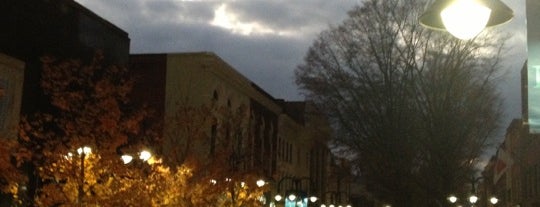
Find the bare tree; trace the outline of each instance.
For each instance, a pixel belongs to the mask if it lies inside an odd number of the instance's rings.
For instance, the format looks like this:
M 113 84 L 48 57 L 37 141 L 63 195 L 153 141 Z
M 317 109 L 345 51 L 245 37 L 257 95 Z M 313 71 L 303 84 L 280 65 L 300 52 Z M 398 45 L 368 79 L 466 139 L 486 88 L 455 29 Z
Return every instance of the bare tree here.
M 397 0 L 368 0 L 349 11 L 349 18 L 339 25 L 322 32 L 310 48 L 303 63 L 296 69 L 296 82 L 305 92 L 308 99 L 312 99 L 331 119 L 336 132 L 336 143 L 344 145 L 353 158 L 368 189 L 377 197 L 396 206 L 441 206 L 449 193 L 456 192 L 465 179 L 470 177 L 475 158 L 485 149 L 488 140 L 497 130 L 501 112 L 501 100 L 495 86 L 500 71 L 499 64 L 504 38 L 488 34 L 465 43 L 440 32 L 429 31 L 419 25 L 417 20 L 426 4 L 424 0 L 401 1 Z

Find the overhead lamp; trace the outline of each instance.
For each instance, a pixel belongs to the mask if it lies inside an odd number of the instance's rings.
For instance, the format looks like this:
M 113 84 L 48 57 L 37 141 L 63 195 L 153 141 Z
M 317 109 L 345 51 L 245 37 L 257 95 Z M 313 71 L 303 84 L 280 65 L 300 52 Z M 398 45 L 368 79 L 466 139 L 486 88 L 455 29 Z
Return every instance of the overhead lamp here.
M 261 187 L 265 185 L 266 183 L 264 180 L 260 179 L 256 181 L 256 185 L 259 187 Z
M 447 31 L 457 38 L 467 40 L 476 36 L 486 27 L 496 26 L 510 21 L 513 17 L 513 11 L 505 4 L 499 0 L 435 0 L 420 17 L 420 24 L 428 28 L 438 30 L 445 30 Z
M 478 200 L 479 199 L 476 195 L 472 195 L 469 197 L 469 201 L 471 204 L 475 204 Z
M 458 199 L 457 198 L 456 196 L 452 195 L 451 195 L 447 198 L 450 203 L 456 203 Z
M 495 197 L 491 197 L 490 200 L 491 204 L 493 204 L 493 205 L 497 204 L 499 200 Z

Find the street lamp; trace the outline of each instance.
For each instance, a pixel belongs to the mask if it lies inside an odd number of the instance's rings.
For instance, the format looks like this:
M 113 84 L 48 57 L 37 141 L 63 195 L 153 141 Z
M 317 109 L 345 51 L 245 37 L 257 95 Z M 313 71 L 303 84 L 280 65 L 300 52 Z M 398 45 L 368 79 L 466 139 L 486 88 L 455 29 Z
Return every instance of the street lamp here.
M 494 197 L 491 197 L 490 199 L 490 203 L 493 205 L 497 204 L 498 202 L 498 198 Z
M 145 150 L 144 150 L 139 153 L 139 159 L 143 161 L 143 162 L 147 162 L 152 156 L 152 155 L 149 151 Z M 122 155 L 121 158 L 124 164 L 128 164 L 132 162 L 133 158 L 133 156 L 128 154 L 124 154 L 126 155 Z
M 256 181 L 256 185 L 259 187 L 261 187 L 265 185 L 267 183 L 262 179 L 260 179 Z
M 452 195 L 451 195 L 447 198 L 449 202 L 453 204 L 457 202 L 457 200 L 458 200 L 456 196 Z
M 83 147 L 79 147 L 77 150 L 78 155 L 79 153 L 80 161 L 80 178 L 78 188 L 78 198 L 79 206 L 82 206 L 84 194 L 84 190 L 85 170 L 85 160 L 86 156 L 92 153 L 92 151 L 90 147 L 85 146 Z
M 474 205 L 478 200 L 479 198 L 475 195 L 471 195 L 469 198 L 469 202 Z
M 510 21 L 513 17 L 513 12 L 509 7 L 499 0 L 437 0 L 432 4 L 431 4 L 423 14 L 419 18 L 420 24 L 428 28 L 438 30 L 445 30 L 447 31 L 457 38 L 467 40 L 476 36 L 486 27 L 496 26 Z

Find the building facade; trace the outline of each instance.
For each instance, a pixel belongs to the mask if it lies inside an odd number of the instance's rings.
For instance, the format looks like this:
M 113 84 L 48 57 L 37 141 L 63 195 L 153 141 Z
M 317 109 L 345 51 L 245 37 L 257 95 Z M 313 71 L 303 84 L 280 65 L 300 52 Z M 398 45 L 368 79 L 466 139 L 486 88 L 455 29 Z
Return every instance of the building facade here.
M 129 56 L 129 46 L 130 40 L 127 33 L 79 4 L 72 0 L 2 0 L 0 4 L 0 27 L 2 31 L 0 35 L 0 52 L 17 59 L 25 63 L 24 72 L 25 70 L 21 110 L 23 114 L 31 113 L 39 110 L 39 106 L 47 104 L 41 93 L 39 85 L 41 72 L 41 57 L 50 56 L 60 59 L 74 58 L 75 59 L 90 60 L 96 51 L 102 51 L 107 61 L 113 64 L 126 64 Z
M 185 145 L 187 134 L 179 132 L 173 121 L 184 114 L 177 113 L 186 107 L 203 106 L 209 107 L 215 120 L 201 125 L 206 138 L 200 141 L 190 152 L 211 159 L 214 147 L 223 137 L 216 136 L 217 132 L 225 130 L 226 137 L 230 135 L 234 139 L 225 139 L 235 143 L 234 168 L 240 170 L 257 169 L 261 176 L 266 178 L 273 186 L 267 200 L 269 205 L 280 204 L 269 197 L 279 194 L 285 194 L 288 189 L 300 188 L 303 192 L 318 196 L 324 191 L 326 179 L 326 170 L 329 159 L 329 151 L 326 143 L 330 136 L 329 126 L 310 102 L 288 102 L 274 98 L 238 72 L 215 54 L 207 52 L 198 53 L 154 54 L 131 55 L 129 69 L 138 77 L 138 84 L 134 90 L 135 98 L 138 102 L 148 101 L 148 105 L 156 108 L 164 123 L 164 137 L 165 141 L 164 154 L 182 154 L 173 152 Z M 227 128 L 227 120 L 240 118 L 232 124 L 237 128 Z M 227 111 L 226 115 L 220 113 L 221 108 Z
M 181 160 L 182 154 L 172 152 L 185 145 L 190 139 L 179 135 L 171 124 L 182 108 L 206 105 L 210 112 L 209 120 L 202 120 L 201 131 L 208 139 L 202 140 L 188 152 L 211 158 L 213 152 L 220 141 L 216 135 L 220 130 L 224 130 L 233 137 L 232 141 L 236 147 L 235 162 L 229 163 L 239 169 L 257 169 L 263 177 L 273 184 L 271 195 L 275 195 L 296 187 L 290 180 L 302 180 L 301 191 L 321 197 L 327 189 L 331 153 L 328 149 L 327 142 L 330 137 L 330 129 L 328 124 L 312 103 L 302 101 L 292 102 L 276 99 L 238 72 L 215 54 L 206 52 L 196 53 L 129 55 L 130 38 L 126 32 L 72 0 L 5 0 L 0 2 L 0 26 L 2 30 L 0 37 L 0 108 L 3 114 L 16 112 L 2 117 L 3 129 L 11 128 L 19 119 L 19 111 L 24 115 L 39 111 L 48 104 L 39 85 L 41 74 L 41 57 L 50 56 L 60 59 L 79 59 L 84 62 L 90 60 L 97 51 L 101 51 L 105 57 L 106 64 L 126 65 L 138 81 L 131 95 L 134 102 L 147 104 L 151 108 L 155 109 L 156 121 L 164 123 L 161 135 L 166 138 L 163 153 L 175 154 Z M 226 126 L 231 117 L 239 119 L 230 128 Z M 270 199 L 268 205 L 284 205 L 283 201 L 277 202 Z M 15 131 L 3 130 L 7 137 L 14 135 Z M 279 190 L 277 184 L 281 182 L 283 184 Z M 188 120 L 194 117 L 185 116 Z

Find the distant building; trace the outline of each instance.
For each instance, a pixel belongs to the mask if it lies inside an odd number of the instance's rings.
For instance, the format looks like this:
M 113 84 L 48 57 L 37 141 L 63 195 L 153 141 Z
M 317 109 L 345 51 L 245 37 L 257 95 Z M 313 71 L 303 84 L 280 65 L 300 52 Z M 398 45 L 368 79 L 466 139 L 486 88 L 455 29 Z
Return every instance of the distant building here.
M 0 37 L 0 52 L 17 59 L 25 63 L 23 94 L 21 111 L 25 114 L 35 111 L 42 105 L 46 103 L 41 94 L 39 85 L 41 69 L 41 57 L 48 55 L 61 59 L 69 58 L 82 59 L 91 59 L 96 50 L 102 50 L 109 63 L 120 64 L 127 63 L 129 55 L 129 45 L 130 41 L 127 33 L 72 0 L 1 0 L 0 5 Z
M 165 123 L 162 130 L 165 138 L 164 154 L 181 146 L 182 140 L 167 135 L 171 128 L 167 125 L 181 104 L 185 104 L 194 106 L 208 104 L 234 110 L 245 110 L 245 115 L 234 144 L 238 146 L 244 156 L 235 158 L 239 161 L 232 164 L 242 168 L 255 168 L 260 170 L 265 177 L 274 182 L 271 194 L 275 195 L 293 187 L 292 183 L 284 182 L 280 192 L 277 191 L 277 183 L 289 178 L 300 179 L 307 179 L 308 183 L 302 183 L 302 190 L 319 197 L 327 190 L 330 154 L 326 143 L 330 137 L 330 129 L 328 124 L 311 102 L 290 102 L 276 99 L 238 72 L 215 54 L 211 53 L 151 54 L 129 55 L 130 40 L 126 32 L 72 0 L 1 0 L 0 5 L 0 65 L 0 112 L 20 112 L 24 115 L 38 111 L 49 105 L 47 98 L 41 93 L 40 82 L 42 65 L 40 58 L 47 55 L 61 59 L 71 58 L 86 61 L 98 50 L 103 52 L 107 64 L 127 65 L 138 81 L 133 91 L 133 102 L 147 104 L 156 110 L 158 120 Z M 219 128 L 219 119 L 207 126 L 204 131 L 212 137 L 197 147 L 193 153 L 211 154 L 214 145 L 219 141 L 212 138 L 215 130 Z M 17 121 L 18 116 L 2 119 L 5 127 Z M 30 180 L 29 186 L 36 186 L 35 180 Z
M 239 167 L 247 169 L 259 169 L 266 178 L 274 182 L 274 188 L 271 194 L 285 193 L 285 189 L 292 188 L 295 183 L 290 181 L 298 179 L 303 180 L 301 186 L 303 190 L 313 194 L 319 194 L 324 191 L 326 179 L 326 170 L 329 159 L 329 152 L 326 142 L 330 136 L 329 125 L 309 102 L 289 102 L 275 99 L 255 84 L 238 72 L 215 54 L 206 52 L 199 53 L 153 54 L 131 55 L 129 67 L 139 81 L 134 91 L 134 100 L 138 102 L 145 102 L 152 107 L 157 109 L 164 122 L 164 134 L 166 146 L 163 150 L 165 154 L 178 148 L 186 137 L 168 135 L 175 134 L 171 116 L 175 114 L 180 107 L 204 105 L 209 106 L 220 106 L 236 112 L 242 108 L 247 110 L 242 123 L 242 129 L 235 138 L 234 142 L 240 144 L 238 149 L 244 157 L 239 157 Z M 220 141 L 213 138 L 215 131 L 220 129 L 220 119 L 205 127 L 210 138 L 196 147 L 196 152 L 205 157 L 212 153 L 213 146 Z M 223 117 L 223 120 L 230 119 L 230 117 Z M 278 184 L 281 192 L 277 191 Z
M 21 101 L 24 72 L 24 63 L 14 58 L 0 53 L 0 138 L 6 138 L 15 139 L 18 133 L 17 129 L 18 127 L 20 112 L 20 105 Z
M 527 102 L 526 109 L 528 114 L 527 119 L 523 120 L 528 126 L 530 133 L 540 134 L 540 23 L 540 2 L 537 0 L 526 0 L 527 28 L 527 50 L 528 54 L 527 63 L 526 81 L 527 91 Z
M 78 59 L 83 61 L 91 59 L 97 50 L 103 52 L 106 62 L 112 64 L 126 64 L 129 57 L 129 47 L 130 41 L 127 33 L 79 4 L 72 0 L 1 0 L 0 6 L 0 134 L 3 138 L 16 136 L 15 128 L 18 124 L 20 114 L 24 115 L 47 109 L 50 104 L 43 94 L 40 86 L 42 66 L 41 57 L 50 56 L 60 59 Z M 33 188 L 38 185 L 37 179 L 31 176 L 28 184 L 29 188 L 27 198 L 33 198 L 35 192 Z M 4 195 L 0 195 L 0 206 L 8 206 L 11 201 Z

